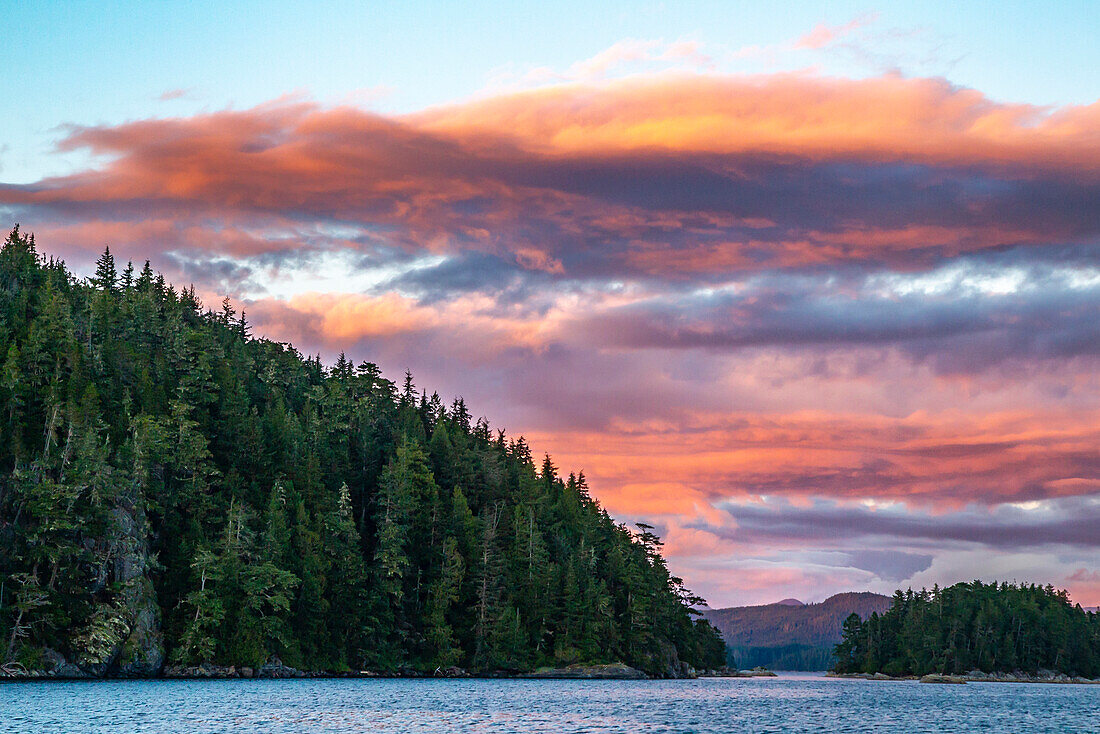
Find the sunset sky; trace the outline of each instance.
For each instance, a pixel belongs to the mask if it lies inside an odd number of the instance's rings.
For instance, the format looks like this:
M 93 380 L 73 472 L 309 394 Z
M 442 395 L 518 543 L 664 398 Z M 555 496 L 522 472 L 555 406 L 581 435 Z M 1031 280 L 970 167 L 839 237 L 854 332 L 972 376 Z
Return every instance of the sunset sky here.
M 419 386 L 466 403 L 567 470 L 584 469 L 595 496 L 621 521 L 649 521 L 663 534 L 671 568 L 715 607 L 952 583 L 975 578 L 1051 582 L 1085 605 L 1100 605 L 1100 61 L 1098 2 L 923 2 L 878 6 L 847 2 L 487 3 L 27 3 L 0 1 L 5 40 L 0 49 L 0 225 L 35 232 L 40 249 L 85 275 L 106 243 L 120 260 L 146 260 L 177 284 L 192 283 L 211 307 L 227 294 L 244 306 L 255 332 L 333 361 L 340 352 L 378 363 L 392 380 L 410 368 Z

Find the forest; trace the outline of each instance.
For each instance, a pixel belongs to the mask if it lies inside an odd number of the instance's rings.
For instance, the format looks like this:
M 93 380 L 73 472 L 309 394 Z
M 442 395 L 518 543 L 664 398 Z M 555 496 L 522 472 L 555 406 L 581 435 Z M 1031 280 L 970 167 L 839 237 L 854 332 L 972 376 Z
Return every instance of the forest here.
M 1100 616 L 1070 603 L 1067 593 L 1047 586 L 973 581 L 930 590 L 895 592 L 891 607 L 881 615 L 874 613 L 864 621 L 854 613 L 844 623 L 842 641 L 835 647 L 837 673 L 883 673 L 887 675 L 964 674 L 977 669 L 984 673 L 1021 671 L 1029 673 L 1046 670 L 1089 678 L 1100 677 Z
M 0 657 L 31 670 L 55 653 L 96 675 L 156 675 L 167 664 L 256 666 L 272 659 L 310 671 L 431 671 L 456 665 L 471 671 L 526 671 L 542 665 L 622 661 L 655 676 L 669 675 L 682 662 L 701 668 L 720 668 L 725 656 L 722 638 L 694 609 L 702 603 L 668 570 L 652 527 L 619 525 L 591 495 L 583 473 L 563 475 L 548 456 L 537 460 L 526 442 L 473 417 L 461 397 L 448 403 L 416 387 L 411 373 L 395 384 L 367 360 L 355 365 L 342 355 L 329 366 L 289 345 L 253 336 L 245 316 L 227 299 L 215 309 L 203 307 L 192 288 L 176 289 L 149 266 L 116 265 L 109 249 L 98 260 L 94 276 L 79 280 L 62 261 L 39 254 L 33 237 L 14 228 L 0 253 Z

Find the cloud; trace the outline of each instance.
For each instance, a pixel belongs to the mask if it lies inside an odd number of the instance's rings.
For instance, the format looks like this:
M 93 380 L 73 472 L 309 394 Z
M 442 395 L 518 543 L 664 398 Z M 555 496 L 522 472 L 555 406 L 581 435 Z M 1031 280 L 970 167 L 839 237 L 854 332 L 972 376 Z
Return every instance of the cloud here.
M 238 258 L 300 251 L 379 247 L 459 257 L 474 251 L 557 277 L 584 280 L 719 281 L 747 273 L 845 266 L 907 270 L 932 268 L 958 255 L 1077 246 L 1097 251 L 1100 150 L 1091 134 L 1098 114 L 1093 106 L 1052 110 L 997 103 L 939 80 L 887 77 L 853 82 L 794 74 L 763 77 L 690 76 L 555 87 L 470 102 L 398 118 L 292 100 L 183 118 L 143 120 L 112 127 L 73 127 L 60 150 L 87 149 L 104 161 L 97 168 L 32 184 L 0 186 L 0 200 L 28 225 L 53 229 L 61 247 L 98 249 L 108 237 L 122 249 L 160 247 L 192 262 L 211 251 Z
M 629 348 L 693 349 L 731 351 L 760 347 L 836 350 L 877 346 L 896 346 L 917 360 L 931 360 L 939 372 L 973 373 L 1012 360 L 1026 364 L 1099 354 L 1100 340 L 1096 303 L 1100 302 L 1100 270 L 1095 267 L 1046 267 L 1026 262 L 1011 268 L 991 267 L 983 259 L 958 259 L 922 278 L 901 278 L 875 271 L 870 274 L 850 273 L 755 277 L 693 292 L 667 292 L 586 312 L 572 327 L 574 333 L 586 335 L 592 342 Z
M 146 260 L 215 301 L 227 292 L 243 303 L 256 332 L 332 358 L 342 350 L 455 396 L 589 476 L 596 496 L 618 516 L 663 523 L 672 555 L 720 596 L 739 588 L 763 595 L 769 577 L 789 596 L 845 584 L 876 587 L 969 571 L 982 550 L 1036 569 L 1052 569 L 1087 591 L 1094 580 L 1068 577 L 1095 558 L 1087 527 L 1100 489 L 1098 356 L 1100 309 L 1100 104 L 1054 108 L 1001 103 L 941 79 L 885 75 L 856 81 L 810 74 L 730 75 L 709 70 L 711 50 L 681 41 L 627 40 L 529 89 L 500 93 L 395 117 L 289 97 L 248 109 L 66 128 L 58 153 L 91 153 L 94 166 L 29 184 L 0 184 L 0 207 L 37 234 L 40 245 L 85 273 L 105 243 L 122 259 Z M 802 46 L 843 52 L 862 26 L 856 22 L 811 30 Z M 729 549 L 752 556 L 735 564 Z
M 1050 108 L 993 102 L 975 90 L 956 87 L 942 79 L 884 76 L 856 81 L 793 73 L 755 76 L 687 74 L 622 80 L 596 85 L 564 85 L 506 95 L 428 110 L 406 118 L 419 128 L 471 141 L 504 138 L 529 151 L 562 154 L 581 151 L 606 155 L 630 151 L 789 155 L 820 161 L 878 161 L 957 165 L 1021 166 L 1026 169 L 1082 166 L 1095 169 L 1098 148 L 1090 133 L 1100 113 L 1097 105 Z
M 176 88 L 165 91 L 165 92 L 158 96 L 158 100 L 164 102 L 187 98 L 191 96 L 194 90 L 189 88 Z
M 782 502 L 763 504 L 728 504 L 723 506 L 736 522 L 736 529 L 724 529 L 718 532 L 748 543 L 766 540 L 811 541 L 818 545 L 838 544 L 842 547 L 865 544 L 871 539 L 893 539 L 910 547 L 941 548 L 945 544 L 969 546 L 977 545 L 1002 549 L 1021 549 L 1050 546 L 1076 546 L 1095 550 L 1100 548 L 1100 539 L 1093 530 L 1100 519 L 1100 504 L 1091 498 L 1068 498 L 1038 504 L 1029 510 L 1009 504 L 990 510 L 969 509 L 954 513 L 934 515 L 887 507 L 877 510 L 818 501 L 809 507 L 795 507 Z M 929 566 L 923 562 L 900 578 L 905 578 Z M 886 557 L 888 563 L 899 559 Z
M 706 71 L 714 68 L 714 61 L 700 42 L 684 38 L 669 42 L 658 39 L 643 39 L 627 38 L 619 41 L 588 58 L 575 62 L 562 71 L 546 66 L 538 66 L 519 70 L 510 65 L 496 69 L 490 75 L 489 90 L 498 94 L 504 91 L 568 82 L 594 82 L 646 72 L 691 71 Z
M 868 590 L 888 594 L 898 589 L 939 586 L 976 579 L 1050 584 L 1069 589 L 1072 599 L 1088 607 L 1100 598 L 1094 576 L 1085 567 L 1067 573 L 1067 559 L 1094 565 L 1100 558 L 1096 541 L 1078 532 L 1084 523 L 1073 516 L 1080 513 L 1095 523 L 1096 504 L 1073 499 L 1030 508 L 1004 508 L 989 515 L 975 508 L 940 516 L 907 516 L 897 508 L 845 508 L 822 501 L 803 508 L 780 503 L 731 507 L 738 521 L 710 524 L 697 521 L 686 528 L 671 525 L 668 538 L 691 537 L 692 543 L 671 542 L 664 547 L 674 567 L 680 568 L 713 607 L 767 603 L 791 594 L 807 602 L 820 601 L 836 592 Z M 1021 543 L 1006 541 L 988 546 L 988 537 L 1006 538 L 1022 530 Z M 967 526 L 978 526 L 984 534 L 967 534 Z
M 847 553 L 847 560 L 854 567 L 866 570 L 887 581 L 898 582 L 910 577 L 929 568 L 933 560 L 933 555 L 929 554 L 912 553 L 894 550 L 856 550 Z
M 1100 572 L 1082 568 L 1078 568 L 1066 577 L 1060 587 L 1070 589 L 1072 597 L 1079 603 L 1087 607 L 1091 606 L 1094 612 L 1100 604 Z
M 831 26 L 824 23 L 819 23 L 809 32 L 799 38 L 794 44 L 794 48 L 801 49 L 818 50 L 828 46 L 854 31 L 870 24 L 877 20 L 878 13 L 859 16 L 841 25 Z
M 1100 463 L 1091 447 L 1099 437 L 1083 414 L 1069 414 L 1061 420 L 1052 415 L 988 415 L 981 418 L 966 418 L 946 412 L 893 419 L 867 415 L 699 415 L 693 420 L 653 420 L 647 423 L 624 421 L 592 431 L 533 432 L 531 439 L 538 445 L 552 445 L 564 465 L 585 467 L 602 500 L 615 511 L 629 512 L 638 495 L 647 496 L 652 486 L 666 499 L 662 511 L 670 515 L 695 513 L 696 496 L 717 504 L 728 498 L 785 497 L 797 502 L 819 497 L 896 501 L 911 507 L 959 508 L 975 502 L 987 505 L 1094 496 L 1100 489 Z M 660 400 L 661 382 L 653 384 L 656 399 Z

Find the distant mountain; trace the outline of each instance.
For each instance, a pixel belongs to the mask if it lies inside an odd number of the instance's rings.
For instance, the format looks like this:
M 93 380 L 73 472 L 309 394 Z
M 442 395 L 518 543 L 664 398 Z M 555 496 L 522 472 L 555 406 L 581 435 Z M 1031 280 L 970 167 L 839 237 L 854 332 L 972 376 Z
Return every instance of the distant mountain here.
M 824 670 L 832 664 L 832 647 L 840 641 L 843 621 L 853 612 L 865 619 L 875 612 L 882 614 L 890 607 L 890 597 L 868 592 L 848 592 L 835 595 L 818 604 L 805 604 L 795 599 L 785 599 L 774 604 L 706 610 L 703 616 L 721 631 L 726 642 L 731 664 L 741 668 L 763 665 L 775 669 L 802 670 Z

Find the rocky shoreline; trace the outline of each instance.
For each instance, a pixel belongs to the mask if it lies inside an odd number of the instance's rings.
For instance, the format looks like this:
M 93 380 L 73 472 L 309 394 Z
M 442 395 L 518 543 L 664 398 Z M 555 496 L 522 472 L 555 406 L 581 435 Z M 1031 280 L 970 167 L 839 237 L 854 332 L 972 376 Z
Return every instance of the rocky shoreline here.
M 762 666 L 758 666 L 751 669 L 741 670 L 731 669 L 713 670 L 700 673 L 698 677 L 723 677 L 746 678 L 771 677 L 779 677 L 776 673 Z
M 572 665 L 558 668 L 544 667 L 529 672 L 511 671 L 488 671 L 470 672 L 454 666 L 428 671 L 406 668 L 385 672 L 367 670 L 339 672 L 327 671 L 304 671 L 285 665 L 276 657 L 259 667 L 204 665 L 192 666 L 168 665 L 157 671 L 139 670 L 106 671 L 96 668 L 88 669 L 67 661 L 59 654 L 50 651 L 44 657 L 50 668 L 28 670 L 18 663 L 10 663 L 0 667 L 0 682 L 45 680 L 157 679 L 227 680 L 240 679 L 367 678 L 486 678 L 611 680 L 686 679 L 726 677 L 750 678 L 757 677 L 776 677 L 774 672 L 761 668 L 747 670 L 719 669 L 699 671 L 684 663 L 668 670 L 664 676 L 650 676 L 643 671 L 620 662 L 600 665 Z
M 1090 679 L 1049 670 L 1040 670 L 1035 673 L 1029 673 L 1021 671 L 984 673 L 978 670 L 973 670 L 964 675 L 929 674 L 922 676 L 891 676 L 880 673 L 847 673 L 843 674 L 831 672 L 826 673 L 826 677 L 881 681 L 919 681 L 925 683 L 954 684 L 964 684 L 970 682 L 1039 683 L 1062 684 L 1100 684 L 1100 679 Z

